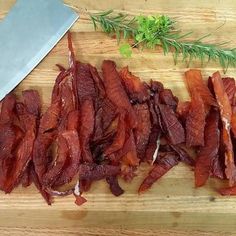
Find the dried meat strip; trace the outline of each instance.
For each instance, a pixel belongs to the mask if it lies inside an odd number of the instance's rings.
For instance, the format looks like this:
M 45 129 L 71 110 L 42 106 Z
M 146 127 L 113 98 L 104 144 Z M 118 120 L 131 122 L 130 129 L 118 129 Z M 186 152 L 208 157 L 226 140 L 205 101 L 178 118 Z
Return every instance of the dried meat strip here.
M 224 88 L 227 95 L 229 99 L 231 105 L 233 104 L 236 91 L 236 86 L 234 78 L 226 77 L 227 78 L 222 78 Z
M 184 163 L 190 166 L 195 166 L 195 161 L 188 153 L 184 148 L 179 145 L 174 145 L 170 144 L 171 149 L 176 152 L 179 156 L 179 160 Z
M 159 108 L 162 120 L 162 122 L 164 126 L 164 128 L 167 134 L 166 134 L 170 142 L 175 145 L 181 143 L 185 142 L 185 131 L 182 125 L 178 119 L 176 115 L 172 109 L 167 105 L 159 104 Z
M 42 183 L 44 187 L 51 187 L 56 180 L 59 176 L 63 170 L 63 168 L 65 164 L 68 157 L 69 150 L 65 139 L 63 136 L 63 134 L 59 134 L 57 140 L 58 138 L 57 147 L 57 156 L 52 166 L 47 171 L 43 176 Z
M 17 126 L 15 125 L 16 113 L 15 109 L 16 105 L 16 98 L 13 94 L 9 94 L 3 99 L 1 108 L 0 119 L 0 189 L 4 191 L 6 190 L 6 182 L 8 179 L 9 171 L 11 171 L 11 168 L 14 162 L 14 151 L 18 144 L 21 140 L 23 135 L 23 131 Z
M 107 183 L 109 184 L 110 190 L 114 196 L 119 196 L 123 194 L 124 192 L 124 191 L 120 186 L 118 182 L 117 176 L 110 176 L 106 178 Z
M 56 102 L 51 104 L 50 106 L 43 115 L 40 120 L 39 130 L 39 134 L 49 133 L 57 129 L 59 122 L 60 115 L 61 109 L 61 103 L 58 99 Z
M 150 83 L 150 87 L 149 85 L 150 90 L 154 93 L 159 93 L 164 90 L 164 87 L 162 83 L 158 81 L 155 81 L 151 80 Z
M 79 179 L 82 180 L 84 180 L 83 179 L 92 181 L 99 180 L 103 179 L 107 177 L 114 176 L 118 175 L 120 172 L 120 167 L 118 166 L 108 165 L 106 164 L 98 165 L 94 163 L 86 164 L 81 164 L 79 168 Z
M 219 145 L 220 139 L 219 120 L 219 115 L 218 111 L 216 111 L 212 110 L 208 116 L 206 121 L 205 136 L 205 145 L 202 147 L 200 149 L 196 159 L 195 172 L 195 186 L 198 187 L 203 186 L 206 182 L 209 177 L 212 170 L 213 160 L 218 157 Z
M 135 140 L 134 135 L 132 130 L 128 131 L 130 132 L 126 132 L 126 134 L 125 141 L 123 146 L 119 151 L 115 152 L 115 160 L 111 158 L 110 159 L 114 165 L 120 162 L 121 158 L 123 158 L 122 162 L 127 164 L 128 165 L 138 166 L 140 160 L 138 159 L 137 154 Z
M 126 134 L 126 129 L 125 114 L 123 113 L 121 113 L 119 117 L 118 125 L 116 131 L 116 135 L 111 145 L 104 151 L 104 155 L 107 156 L 108 156 L 113 153 L 117 151 L 122 148 L 125 142 Z
M 130 103 L 127 95 L 122 85 L 121 80 L 119 74 L 116 69 L 116 64 L 112 61 L 107 60 L 103 61 L 102 67 L 104 82 L 106 93 L 111 102 L 116 106 L 119 111 L 121 110 L 121 112 L 125 111 L 128 119 L 128 124 L 130 128 L 135 128 L 137 125 L 137 118 L 135 113 Z
M 14 115 L 14 110 L 16 103 L 16 99 L 15 95 L 11 94 L 9 94 L 3 99 L 2 103 L 0 117 L 0 124 L 4 124 L 10 122 L 12 122 L 13 118 L 15 114 Z
M 78 110 L 74 110 L 72 111 L 68 114 L 67 125 L 66 130 L 78 130 L 79 123 L 80 113 Z
M 218 154 L 213 158 L 211 168 L 211 176 L 221 179 L 225 179 L 225 175 L 224 171 L 225 167 L 224 165 L 224 161 L 222 157 L 219 152 L 219 154 Z
M 95 119 L 93 141 L 100 140 L 106 135 L 113 121 L 117 118 L 118 114 L 116 107 L 112 103 L 106 96 L 100 103 L 95 115 Z
M 138 124 L 136 128 L 134 130 L 135 141 L 137 150 L 138 158 L 142 160 L 144 160 L 147 147 L 151 130 L 151 121 L 149 109 L 147 103 L 143 103 L 145 104 L 137 104 L 133 106 L 134 109 L 136 113 L 138 120 Z
M 31 163 L 29 161 L 29 163 L 23 174 L 21 181 L 22 187 L 26 188 L 27 187 L 31 185 L 32 181 L 30 174 L 30 167 Z
M 69 71 L 71 70 L 64 70 L 60 72 L 55 81 L 55 83 L 52 91 L 51 102 L 54 103 L 58 100 L 58 98 L 60 95 L 60 86 L 62 82 L 66 79 L 67 79 L 71 72 Z
M 235 139 L 236 137 L 236 98 L 234 102 L 233 101 L 232 109 L 231 124 L 231 130 L 234 136 Z
M 121 69 L 119 73 L 121 79 L 131 100 L 132 101 L 141 103 L 146 101 L 149 97 L 148 89 L 140 79 L 140 78 L 134 75 L 129 71 L 128 67 L 125 67 Z
M 78 97 L 80 105 L 82 105 L 82 102 L 85 100 L 90 99 L 95 100 L 97 96 L 97 92 L 96 90 L 94 81 L 92 75 L 90 71 L 90 66 L 91 65 L 78 62 L 77 65 L 76 70 L 77 68 L 76 76 L 77 77 L 73 78 L 76 82 L 77 87 Z
M 12 151 L 15 145 L 15 133 L 13 127 L 8 125 L 0 125 L 0 189 L 3 190 L 4 190 L 4 185 L 7 178 L 7 174 L 12 164 L 12 161 L 14 157 Z
M 221 195 L 225 196 L 232 195 L 236 195 L 236 186 L 234 186 L 230 187 L 222 188 L 218 190 Z
M 24 172 L 26 169 L 28 164 L 32 157 L 33 148 L 34 142 L 36 135 L 36 121 L 37 117 L 25 111 L 25 113 L 20 115 L 20 120 L 23 120 L 26 130 L 24 136 L 20 142 L 14 154 L 15 158 L 10 170 L 8 174 L 8 177 L 4 185 L 5 185 L 5 192 L 7 193 L 11 192 L 16 185 L 18 185 Z
M 151 129 L 151 131 L 148 142 L 147 147 L 145 152 L 145 156 L 144 161 L 149 162 L 147 163 L 152 163 L 156 158 L 158 153 L 158 149 L 160 145 L 160 141 L 161 131 L 160 127 L 156 125 L 154 125 Z
M 64 132 L 62 135 L 65 139 L 69 148 L 70 162 L 71 160 L 70 167 L 67 171 L 68 173 L 68 179 L 71 179 L 77 174 L 79 165 L 81 161 L 81 152 L 79 138 L 78 134 L 76 130 L 71 130 Z
M 94 119 L 95 114 L 94 107 L 92 99 L 88 99 L 82 102 L 80 109 L 81 109 L 80 120 L 80 129 L 79 134 L 81 147 L 82 153 L 82 157 L 83 161 L 88 162 L 93 162 L 92 155 L 89 144 L 94 131 L 94 126 L 95 120 Z
M 79 166 L 81 162 L 81 152 L 79 138 L 78 134 L 76 130 L 69 130 L 71 131 L 66 131 L 62 133 L 63 138 L 66 140 L 68 149 L 69 149 L 69 154 L 68 163 L 66 166 L 65 165 L 61 174 L 58 178 L 54 183 L 55 186 L 60 186 L 71 182 L 72 180 L 77 174 L 79 170 Z
M 143 181 L 139 188 L 138 192 L 141 193 L 145 192 L 146 191 L 159 179 L 165 174 L 173 167 L 178 164 L 178 156 L 175 154 L 171 152 L 166 152 L 168 153 L 164 153 L 163 156 L 159 157 L 157 162 L 148 174 L 146 178 Z
M 183 102 L 179 101 L 176 109 L 176 112 L 181 119 L 182 120 L 185 122 L 186 120 L 186 118 L 189 112 L 191 104 L 191 102 L 187 101 Z
M 226 94 L 227 94 L 232 108 L 231 125 L 231 130 L 234 136 L 235 138 L 236 136 L 236 99 L 235 95 L 236 91 L 236 86 L 234 78 L 231 78 L 227 77 L 222 79 Z
M 236 167 L 234 161 L 233 145 L 232 144 L 230 133 L 231 124 L 232 110 L 230 103 L 229 98 L 224 88 L 223 82 L 222 80 L 219 72 L 215 72 L 212 77 L 212 81 L 216 98 L 217 101 L 219 106 L 222 124 L 223 126 L 222 131 L 224 147 L 225 147 L 225 167 L 226 165 L 225 173 L 227 177 L 229 180 L 229 185 L 231 186 L 235 183 L 236 179 Z
M 41 182 L 44 174 L 46 173 L 48 165 L 48 163 L 50 160 L 51 156 L 50 156 L 48 151 L 54 140 L 57 134 L 57 129 L 59 124 L 61 108 L 61 104 L 60 100 L 58 100 L 54 103 L 52 103 L 45 113 L 43 115 L 40 120 L 38 134 L 35 141 L 33 151 L 33 160 L 35 171 L 38 176 L 39 181 Z
M 34 168 L 33 165 L 32 165 L 30 169 L 30 175 L 32 180 L 36 187 L 40 192 L 43 198 L 44 198 L 48 205 L 51 205 L 52 203 L 52 197 L 48 192 L 44 190 L 42 185 L 38 177 L 37 173 L 36 173 Z
M 177 97 L 173 95 L 172 91 L 169 89 L 162 89 L 164 90 L 160 91 L 159 96 L 160 99 L 160 103 L 170 106 L 175 112 L 178 104 L 178 99 Z
M 195 91 L 191 101 L 190 107 L 186 120 L 186 143 L 188 147 L 197 146 L 204 146 L 204 137 L 205 121 L 206 113 L 203 101 L 199 94 Z
M 185 73 L 186 82 L 190 93 L 191 97 L 195 96 L 195 93 L 198 93 L 202 99 L 204 103 L 205 104 L 211 106 L 217 106 L 217 104 L 213 96 L 208 88 L 204 82 L 202 78 L 201 72 L 200 70 L 192 69 L 191 69 L 186 72 Z
M 89 64 L 90 72 L 91 74 L 94 82 L 96 86 L 94 87 L 99 91 L 97 91 L 99 96 L 102 98 L 105 98 L 106 94 L 105 92 L 105 88 L 102 80 L 96 68 L 97 67 L 94 67 L 90 65 Z

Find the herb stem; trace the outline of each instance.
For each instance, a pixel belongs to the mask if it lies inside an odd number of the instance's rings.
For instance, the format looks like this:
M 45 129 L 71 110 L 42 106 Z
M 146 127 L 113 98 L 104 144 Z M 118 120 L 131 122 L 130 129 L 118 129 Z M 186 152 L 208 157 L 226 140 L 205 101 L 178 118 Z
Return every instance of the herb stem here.
M 94 25 L 95 29 L 100 25 L 104 32 L 109 34 L 116 33 L 118 42 L 119 43 L 121 35 L 125 38 L 131 37 L 134 41 L 133 46 L 127 44 L 120 47 L 120 52 L 125 56 L 130 56 L 132 52 L 131 49 L 138 46 L 154 49 L 157 46 L 161 46 L 165 55 L 171 51 L 174 55 L 174 61 L 177 62 L 177 58 L 182 55 L 183 60 L 189 64 L 193 59 L 198 59 L 203 63 L 207 57 L 209 61 L 218 61 L 221 66 L 226 70 L 230 66 L 236 67 L 236 49 L 222 48 L 222 46 L 227 44 L 227 42 L 215 44 L 204 43 L 202 40 L 211 36 L 211 34 L 207 34 L 193 41 L 184 40 L 193 32 L 188 32 L 184 34 L 181 34 L 179 29 L 175 28 L 176 24 L 177 23 L 165 15 L 155 16 L 140 16 L 131 18 L 127 15 L 122 14 L 114 15 L 112 10 L 107 11 L 94 14 L 89 14 Z

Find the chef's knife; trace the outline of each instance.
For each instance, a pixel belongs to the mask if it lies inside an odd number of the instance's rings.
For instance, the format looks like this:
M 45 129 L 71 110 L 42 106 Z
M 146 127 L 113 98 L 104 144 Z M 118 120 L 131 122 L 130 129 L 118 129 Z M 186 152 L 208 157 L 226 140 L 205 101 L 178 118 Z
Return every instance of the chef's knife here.
M 76 13 L 66 6 L 59 0 L 17 0 L 16 3 L 0 24 L 0 100 L 20 83 L 48 53 L 62 37 L 79 17 Z

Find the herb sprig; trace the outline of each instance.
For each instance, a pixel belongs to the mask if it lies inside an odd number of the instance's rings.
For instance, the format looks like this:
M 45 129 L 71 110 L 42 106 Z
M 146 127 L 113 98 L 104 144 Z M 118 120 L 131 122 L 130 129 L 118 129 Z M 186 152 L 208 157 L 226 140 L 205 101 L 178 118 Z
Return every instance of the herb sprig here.
M 182 59 L 189 65 L 194 60 L 199 59 L 203 63 L 206 61 L 218 61 L 225 71 L 229 66 L 236 67 L 236 48 L 231 49 L 229 48 L 222 48 L 228 43 L 215 44 L 211 44 L 203 42 L 204 39 L 210 36 L 210 34 L 204 36 L 199 39 L 192 41 L 187 40 L 188 36 L 192 34 L 192 31 L 182 35 L 180 30 L 176 28 L 176 22 L 167 16 L 166 15 L 152 16 L 142 16 L 130 17 L 126 14 L 120 14 L 115 15 L 111 9 L 109 11 L 92 14 L 90 16 L 96 30 L 100 26 L 104 32 L 111 34 L 115 34 L 119 43 L 122 36 L 125 39 L 130 38 L 134 40 L 133 44 L 126 43 L 120 46 L 119 51 L 125 57 L 130 57 L 132 53 L 132 48 L 137 47 L 155 49 L 158 45 L 162 48 L 165 55 L 172 51 L 175 64 L 180 55 L 182 55 Z

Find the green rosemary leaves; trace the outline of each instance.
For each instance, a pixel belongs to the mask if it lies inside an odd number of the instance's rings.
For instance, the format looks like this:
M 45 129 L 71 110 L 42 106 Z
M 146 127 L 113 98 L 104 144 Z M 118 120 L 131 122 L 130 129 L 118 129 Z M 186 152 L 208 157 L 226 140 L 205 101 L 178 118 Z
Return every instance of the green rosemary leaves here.
M 154 49 L 158 46 L 162 47 L 164 54 L 171 52 L 173 53 L 175 64 L 177 60 L 181 54 L 183 61 L 189 64 L 193 60 L 199 59 L 203 63 L 206 61 L 218 61 L 225 71 L 229 66 L 236 67 L 236 49 L 221 48 L 222 44 L 211 44 L 205 43 L 201 40 L 211 35 L 207 35 L 194 41 L 188 41 L 187 38 L 191 33 L 183 34 L 175 27 L 176 23 L 166 15 L 152 16 L 144 16 L 130 17 L 124 14 L 113 14 L 113 10 L 92 14 L 90 16 L 96 30 L 100 26 L 105 33 L 111 34 L 115 34 L 119 43 L 122 36 L 124 39 L 131 38 L 135 42 L 131 45 L 127 43 L 121 45 L 119 51 L 125 57 L 130 57 L 132 53 L 132 48 L 137 47 Z

